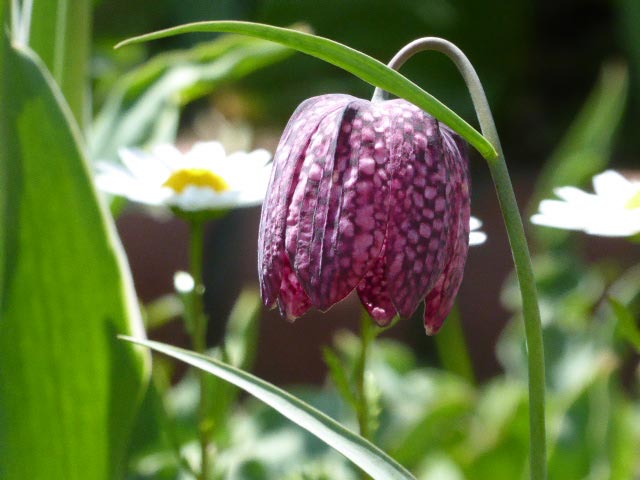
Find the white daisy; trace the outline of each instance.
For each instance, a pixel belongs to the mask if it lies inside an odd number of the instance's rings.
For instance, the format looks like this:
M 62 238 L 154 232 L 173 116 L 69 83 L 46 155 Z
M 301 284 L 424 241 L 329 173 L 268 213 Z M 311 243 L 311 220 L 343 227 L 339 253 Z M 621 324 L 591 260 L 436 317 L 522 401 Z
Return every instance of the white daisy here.
M 631 236 L 640 232 L 640 182 L 630 180 L 615 171 L 609 170 L 593 177 L 594 194 L 588 193 L 574 187 L 568 186 L 555 189 L 555 194 L 562 200 L 543 200 L 540 204 L 538 213 L 532 216 L 531 220 L 534 224 L 569 230 L 580 230 L 592 235 L 607 236 Z
M 101 190 L 145 205 L 173 207 L 186 212 L 223 209 L 259 205 L 263 201 L 271 173 L 270 153 L 262 149 L 251 152 L 238 152 L 227 155 L 220 142 L 202 142 L 194 144 L 190 151 L 183 154 L 175 146 L 167 144 L 156 146 L 149 152 L 138 149 L 124 149 L 119 152 L 123 165 L 103 162 L 97 164 L 96 183 Z
M 470 225 L 469 244 L 470 246 L 477 245 L 484 243 L 487 239 L 487 235 L 483 232 L 478 230 L 482 225 L 482 221 L 475 217 L 471 216 L 470 219 Z

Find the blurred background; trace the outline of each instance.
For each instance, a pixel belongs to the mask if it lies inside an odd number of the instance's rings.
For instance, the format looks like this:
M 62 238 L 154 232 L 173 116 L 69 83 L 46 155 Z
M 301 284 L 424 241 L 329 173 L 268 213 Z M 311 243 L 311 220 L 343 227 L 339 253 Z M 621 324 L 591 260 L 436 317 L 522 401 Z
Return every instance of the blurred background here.
M 386 62 L 406 43 L 421 36 L 441 36 L 457 44 L 473 62 L 488 94 L 523 213 L 532 213 L 538 199 L 564 180 L 589 188 L 589 177 L 609 164 L 621 169 L 637 170 L 640 146 L 640 2 L 636 0 L 540 0 L 536 1 L 410 0 L 324 0 L 320 2 L 305 0 L 97 0 L 94 15 L 94 41 L 91 70 L 93 77 L 93 115 L 98 126 L 104 126 L 117 96 L 130 108 L 135 108 L 141 91 L 159 90 L 179 61 L 163 67 L 162 58 L 217 38 L 214 34 L 185 35 L 113 51 L 113 44 L 132 36 L 193 21 L 233 19 L 304 28 L 350 46 Z M 197 83 L 184 88 L 168 89 L 162 98 L 172 106 L 151 111 L 156 121 L 156 139 L 173 130 L 183 147 L 197 140 L 221 138 L 230 149 L 276 148 L 279 135 L 296 106 L 306 98 L 326 93 L 346 93 L 365 98 L 372 96 L 373 87 L 317 59 L 275 48 L 239 59 L 223 55 L 214 57 L 231 62 L 231 74 L 223 75 L 202 71 Z M 485 381 L 502 371 L 495 352 L 496 342 L 512 314 L 507 307 L 514 302 L 501 293 L 513 267 L 492 184 L 481 156 L 472 151 L 473 198 L 472 213 L 483 220 L 488 242 L 471 249 L 459 301 L 461 316 L 476 376 Z M 278 384 L 321 382 L 325 375 L 320 346 L 330 344 L 337 329 L 358 327 L 359 306 L 353 297 L 324 314 L 313 310 L 292 325 L 266 310 L 261 321 L 256 374 Z M 256 254 L 259 208 L 234 211 L 208 227 L 205 279 L 212 345 L 219 341 L 228 314 L 242 287 L 257 286 Z M 156 219 L 128 205 L 118 219 L 118 227 L 133 271 L 137 292 L 146 303 L 172 291 L 173 272 L 187 269 L 187 226 L 178 220 Z M 465 87 L 453 66 L 439 53 L 422 53 L 407 63 L 402 72 L 475 125 L 475 119 Z M 615 271 L 638 257 L 639 247 L 620 240 L 593 239 L 580 234 L 558 240 L 538 237 L 532 232 L 533 248 L 542 251 L 563 242 L 588 259 L 599 262 L 606 254 Z M 420 317 L 401 322 L 387 334 L 410 345 L 425 365 L 439 365 L 433 340 L 425 337 Z M 152 337 L 188 346 L 187 336 L 177 320 L 154 331 Z M 565 176 L 548 174 L 572 158 L 575 169 Z M 201 65 L 208 54 L 205 47 L 200 58 L 184 56 L 183 63 Z M 94 135 L 94 157 L 114 155 L 98 145 Z

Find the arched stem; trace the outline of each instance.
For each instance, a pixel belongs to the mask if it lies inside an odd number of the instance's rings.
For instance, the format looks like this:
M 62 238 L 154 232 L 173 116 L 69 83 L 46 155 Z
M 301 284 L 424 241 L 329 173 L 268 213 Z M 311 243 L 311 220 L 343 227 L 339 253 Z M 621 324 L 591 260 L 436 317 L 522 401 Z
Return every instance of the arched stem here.
M 422 51 L 433 50 L 443 53 L 451 59 L 458 69 L 465 81 L 475 108 L 482 133 L 493 145 L 498 154 L 497 158 L 487 160 L 499 201 L 509 239 L 521 293 L 528 354 L 529 405 L 530 429 L 530 471 L 532 480 L 545 480 L 547 475 L 546 456 L 545 400 L 545 372 L 542 330 L 535 283 L 529 251 L 523 225 L 497 131 L 483 87 L 475 70 L 466 56 L 457 46 L 446 40 L 434 37 L 426 37 L 412 42 L 399 51 L 389 64 L 390 68 L 398 69 L 412 56 Z M 385 92 L 376 89 L 372 101 L 379 101 L 385 99 Z

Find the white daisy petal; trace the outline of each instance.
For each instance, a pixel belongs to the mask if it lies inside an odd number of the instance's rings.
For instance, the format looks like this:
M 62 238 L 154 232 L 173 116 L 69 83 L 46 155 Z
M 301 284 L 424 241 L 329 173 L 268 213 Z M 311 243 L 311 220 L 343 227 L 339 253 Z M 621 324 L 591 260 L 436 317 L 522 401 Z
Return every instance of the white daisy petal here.
M 195 144 L 191 150 L 185 155 L 185 161 L 189 163 L 192 167 L 197 168 L 213 169 L 222 164 L 223 166 L 229 163 L 229 159 L 222 144 L 218 142 L 201 142 Z
M 238 198 L 241 192 L 233 191 L 218 193 L 207 187 L 199 187 L 189 186 L 181 194 L 173 194 L 166 202 L 171 206 L 177 207 L 182 210 L 191 212 L 205 210 L 216 210 L 232 208 L 239 205 Z M 250 206 L 244 204 L 241 206 Z
M 122 165 L 99 162 L 96 168 L 96 184 L 100 189 L 112 194 L 122 196 L 136 202 L 156 206 L 175 207 L 186 212 L 205 210 L 216 210 L 258 205 L 263 201 L 271 172 L 271 165 L 267 164 L 272 154 L 262 149 L 252 152 L 238 152 L 227 156 L 223 147 L 219 142 L 204 142 L 194 144 L 191 150 L 184 154 L 172 145 L 157 145 L 149 153 L 136 149 L 123 149 L 120 153 Z
M 170 172 L 177 170 L 184 167 L 184 156 L 174 145 L 168 144 L 161 144 L 153 147 L 150 156 L 163 163 Z
M 634 195 L 638 191 L 638 187 L 617 172 L 612 170 L 608 170 L 593 177 L 593 184 L 596 195 L 612 198 L 627 198 Z
M 470 225 L 469 244 L 470 246 L 477 245 L 484 243 L 487 239 L 487 235 L 483 232 L 477 230 L 482 226 L 483 222 L 476 217 L 470 216 Z
M 539 225 L 568 230 L 579 230 L 589 234 L 603 236 L 631 236 L 640 232 L 640 208 L 629 208 L 630 200 L 640 193 L 640 183 L 628 180 L 617 172 L 610 170 L 597 175 L 593 178 L 594 194 L 569 186 L 553 190 L 561 200 L 543 200 L 539 206 L 539 212 L 531 217 L 531 222 Z
M 588 205 L 594 202 L 598 203 L 598 198 L 596 195 L 585 192 L 575 187 L 568 186 L 566 187 L 561 187 L 554 189 L 554 192 L 557 196 L 573 205 L 582 204 Z
M 120 149 L 119 154 L 120 158 L 124 166 L 133 176 L 143 181 L 156 182 L 162 182 L 169 176 L 170 170 L 166 167 L 155 157 L 139 149 Z
M 475 230 L 481 227 L 482 225 L 482 221 L 475 217 L 471 216 L 470 219 L 470 228 L 471 230 Z
M 483 244 L 486 240 L 487 236 L 484 232 L 480 232 L 472 231 L 469 236 L 469 245 L 471 246 Z

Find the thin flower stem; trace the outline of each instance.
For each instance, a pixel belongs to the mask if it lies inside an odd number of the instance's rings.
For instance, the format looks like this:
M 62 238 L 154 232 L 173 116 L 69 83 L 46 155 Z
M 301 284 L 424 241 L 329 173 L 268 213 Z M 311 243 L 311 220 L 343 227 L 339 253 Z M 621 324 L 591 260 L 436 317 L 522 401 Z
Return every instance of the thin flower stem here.
M 362 314 L 360 338 L 361 344 L 360 353 L 355 366 L 355 384 L 357 394 L 356 399 L 358 407 L 357 412 L 360 436 L 371 441 L 369 402 L 367 396 L 365 379 L 367 368 L 367 362 L 369 350 L 373 337 L 371 321 L 366 314 Z
M 191 221 L 190 226 L 190 272 L 194 281 L 194 287 L 192 295 L 192 310 L 193 314 L 192 329 L 192 342 L 194 350 L 198 353 L 202 354 L 206 353 L 207 319 L 204 310 L 203 260 L 204 240 L 204 223 L 200 221 Z M 209 446 L 210 428 L 208 418 L 208 385 L 206 372 L 199 371 L 200 394 L 198 416 L 198 423 L 201 463 L 198 480 L 206 480 L 209 467 Z
M 421 51 L 434 50 L 445 54 L 453 61 L 464 79 L 472 99 L 483 135 L 491 142 L 498 154 L 496 158 L 486 158 L 493 179 L 508 234 L 521 293 L 528 355 L 530 438 L 530 475 L 533 480 L 545 480 L 547 475 L 546 451 L 545 404 L 545 372 L 542 330 L 535 281 L 528 247 L 523 225 L 494 120 L 483 88 L 475 69 L 462 51 L 452 43 L 436 37 L 426 37 L 412 42 L 399 51 L 389 64 L 391 68 L 398 69 L 408 58 Z M 384 99 L 385 93 L 376 88 L 374 99 Z

